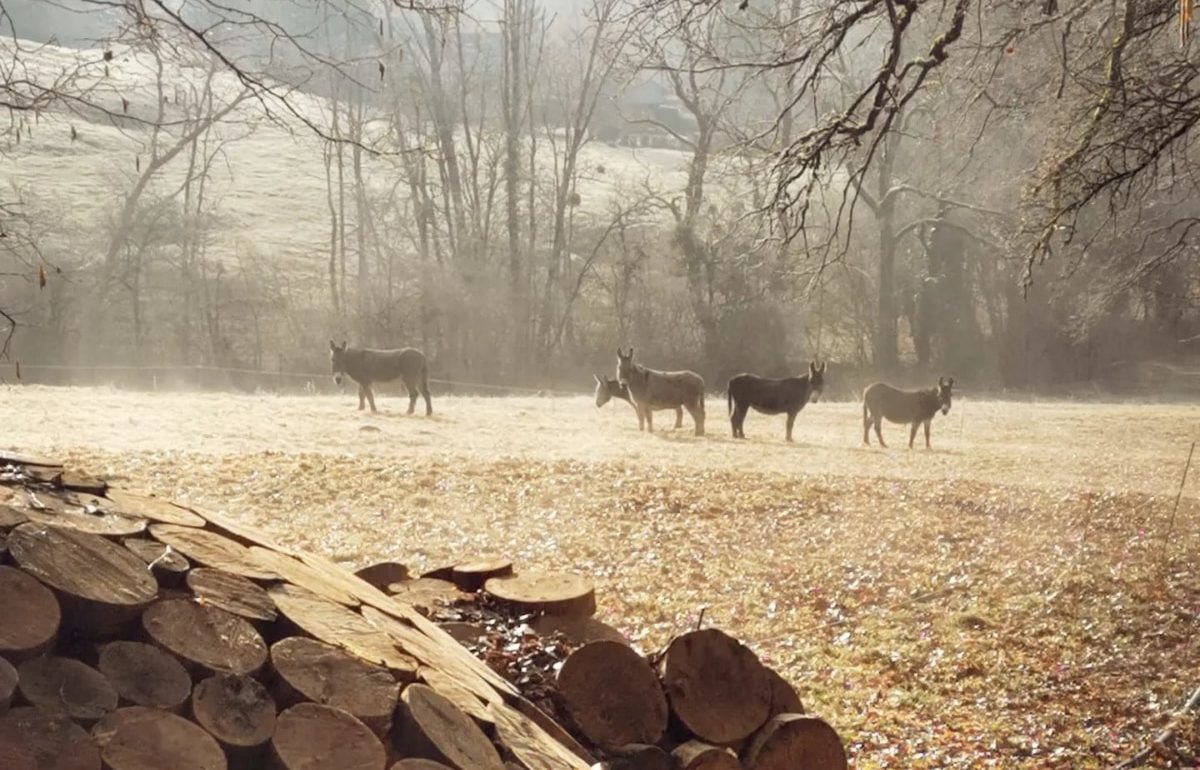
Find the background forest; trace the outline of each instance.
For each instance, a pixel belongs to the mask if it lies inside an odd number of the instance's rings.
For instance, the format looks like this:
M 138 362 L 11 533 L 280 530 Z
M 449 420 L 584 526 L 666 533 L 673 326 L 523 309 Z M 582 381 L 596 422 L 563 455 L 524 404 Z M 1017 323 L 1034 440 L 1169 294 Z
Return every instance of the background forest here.
M 630 345 L 651 366 L 694 368 L 717 387 L 738 370 L 778 375 L 827 358 L 835 391 L 849 395 L 870 376 L 916 381 L 949 372 L 966 387 L 988 389 L 1185 388 L 1200 332 L 1198 320 L 1200 51 L 1181 25 L 1175 0 L 885 0 L 692 3 L 687 0 L 499 0 L 460 7 L 333 1 L 2 0 L 1 101 L 5 106 L 0 163 L 0 340 L 21 364 L 195 366 L 323 373 L 329 337 L 377 347 L 421 346 L 437 378 L 581 390 L 593 371 L 609 371 L 616 345 Z

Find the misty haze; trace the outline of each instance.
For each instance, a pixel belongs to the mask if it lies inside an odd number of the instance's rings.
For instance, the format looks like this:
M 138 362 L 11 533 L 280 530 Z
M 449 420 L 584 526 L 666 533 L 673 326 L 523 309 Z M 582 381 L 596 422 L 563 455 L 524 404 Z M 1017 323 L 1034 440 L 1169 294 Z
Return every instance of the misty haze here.
M 0 770 L 58 769 L 703 770 L 1194 767 L 1200 754 L 1200 488 L 1193 465 L 1200 409 L 1200 132 L 1200 54 L 1193 0 L 493 0 L 0 0 L 0 551 Z

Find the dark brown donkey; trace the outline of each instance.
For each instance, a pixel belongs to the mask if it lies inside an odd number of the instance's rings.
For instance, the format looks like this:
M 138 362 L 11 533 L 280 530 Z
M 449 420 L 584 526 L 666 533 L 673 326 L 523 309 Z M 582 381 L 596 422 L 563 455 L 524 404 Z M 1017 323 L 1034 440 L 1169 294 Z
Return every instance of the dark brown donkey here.
M 652 414 L 654 410 L 665 409 L 681 406 L 689 411 L 695 425 L 695 435 L 704 436 L 704 382 L 701 376 L 691 371 L 680 371 L 666 372 L 649 369 L 633 362 L 633 347 L 627 354 L 618 349 L 617 378 L 620 384 L 626 386 L 632 401 L 639 414 L 639 423 L 644 422 L 647 430 L 653 432 Z
M 426 358 L 421 351 L 410 348 L 387 350 L 348 348 L 345 340 L 339 347 L 331 339 L 330 344 L 332 369 L 335 383 L 341 385 L 344 376 L 348 376 L 358 384 L 359 410 L 364 409 L 364 402 L 369 402 L 372 412 L 377 412 L 371 383 L 402 379 L 410 398 L 408 414 L 413 414 L 419 393 L 424 398 L 427 416 L 433 413 L 428 385 Z
M 618 380 L 594 374 L 596 384 L 595 397 L 596 407 L 602 407 L 609 401 L 614 398 L 622 399 L 634 407 L 636 412 L 636 407 L 629 395 L 628 388 L 620 384 Z M 676 416 L 675 429 L 682 428 L 682 407 L 676 405 L 674 409 Z M 644 429 L 644 419 L 638 411 L 639 429 Z
M 771 415 L 787 414 L 786 441 L 792 442 L 793 425 L 797 415 L 809 401 L 816 403 L 823 389 L 823 379 L 827 364 L 810 362 L 808 374 L 780 379 L 770 379 L 751 374 L 739 374 L 728 381 L 727 400 L 734 438 L 745 438 L 743 427 L 748 411 L 751 407 L 762 414 Z
M 870 430 L 873 425 L 880 446 L 886 447 L 881 434 L 881 423 L 884 418 L 891 422 L 911 425 L 909 448 L 913 446 L 918 428 L 923 423 L 926 447 L 930 449 L 930 424 L 939 409 L 945 416 L 950 410 L 954 378 L 939 377 L 938 386 L 920 390 L 902 390 L 884 383 L 874 383 L 864 391 L 863 406 L 864 444 L 869 445 Z

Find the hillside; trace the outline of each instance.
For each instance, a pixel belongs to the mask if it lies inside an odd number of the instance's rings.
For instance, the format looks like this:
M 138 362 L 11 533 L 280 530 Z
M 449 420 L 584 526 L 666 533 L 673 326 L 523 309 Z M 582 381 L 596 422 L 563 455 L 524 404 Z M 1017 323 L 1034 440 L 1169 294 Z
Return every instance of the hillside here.
M 61 108 L 25 121 L 20 138 L 0 160 L 0 173 L 24 197 L 31 212 L 56 223 L 46 238 L 70 249 L 100 243 L 99 230 L 136 178 L 138 162 L 147 162 L 150 130 L 144 120 L 154 119 L 157 97 L 154 59 L 149 54 L 117 49 L 106 68 L 101 52 L 22 42 L 22 59 L 32 72 L 46 78 L 88 63 L 75 89 L 86 88 L 94 101 L 119 115 L 126 99 L 129 119 L 117 121 L 108 115 Z M 222 224 L 209 248 L 211 257 L 229 259 L 251 247 L 268 256 L 301 261 L 327 250 L 329 217 L 321 140 L 298 119 L 271 105 L 272 118 L 266 117 L 263 103 L 251 98 L 238 106 L 215 132 L 225 146 L 208 195 L 219 202 L 218 215 Z M 685 154 L 677 150 L 616 147 L 596 142 L 583 149 L 582 162 L 587 180 L 581 190 L 583 216 L 600 214 L 619 191 L 639 187 L 650 181 L 668 194 L 683 189 Z M 203 67 L 166 64 L 163 71 L 168 103 L 164 106 L 169 136 L 184 116 L 176 95 L 201 93 L 207 73 Z M 370 184 L 381 193 L 391 190 L 399 180 L 396 157 L 368 157 L 365 169 Z M 187 155 L 181 153 L 156 179 L 153 189 L 163 195 L 177 192 L 187 170 Z M 323 98 L 296 94 L 291 104 L 318 126 L 328 121 L 329 105 Z M 225 101 L 235 98 L 240 86 L 230 74 L 219 74 L 213 90 Z M 552 173 L 553 159 L 545 158 L 545 173 Z

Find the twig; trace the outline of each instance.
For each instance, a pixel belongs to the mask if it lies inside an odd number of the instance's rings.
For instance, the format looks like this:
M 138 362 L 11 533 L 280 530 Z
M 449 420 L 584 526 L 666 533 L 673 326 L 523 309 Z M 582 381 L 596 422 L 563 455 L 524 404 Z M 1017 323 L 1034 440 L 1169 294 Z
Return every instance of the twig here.
M 1165 567 L 1165 560 L 1168 544 L 1172 535 L 1177 512 L 1179 507 L 1196 445 L 1196 441 L 1192 441 L 1190 450 L 1169 521 L 1168 528 L 1164 536 L 1160 558 L 1160 562 Z
M 1123 762 L 1112 766 L 1109 770 L 1128 770 L 1141 766 L 1153 754 L 1157 751 L 1162 751 L 1167 743 L 1173 739 L 1182 718 L 1196 709 L 1200 704 L 1200 687 L 1197 687 L 1183 707 L 1174 714 L 1172 720 L 1168 726 L 1154 737 L 1149 746 Z

